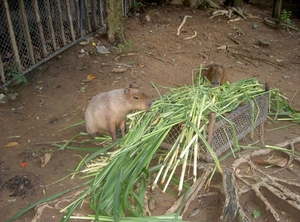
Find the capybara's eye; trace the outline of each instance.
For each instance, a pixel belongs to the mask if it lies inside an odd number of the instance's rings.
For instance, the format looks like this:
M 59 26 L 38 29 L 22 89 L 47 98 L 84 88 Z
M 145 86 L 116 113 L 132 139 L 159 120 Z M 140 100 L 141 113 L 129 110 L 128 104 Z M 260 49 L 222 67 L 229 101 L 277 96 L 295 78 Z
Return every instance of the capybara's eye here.
M 140 98 L 138 96 L 134 96 L 134 100 L 135 98 L 136 100 Z

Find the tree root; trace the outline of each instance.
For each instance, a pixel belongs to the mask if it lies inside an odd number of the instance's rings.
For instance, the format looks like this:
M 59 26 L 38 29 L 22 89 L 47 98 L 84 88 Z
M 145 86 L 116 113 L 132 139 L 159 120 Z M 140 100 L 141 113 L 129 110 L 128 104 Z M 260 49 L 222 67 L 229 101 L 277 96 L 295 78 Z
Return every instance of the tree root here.
M 205 185 L 205 183 L 213 171 L 214 167 L 211 165 L 205 165 L 207 166 L 203 167 L 204 172 L 200 178 L 198 178 L 196 182 L 192 185 L 186 198 L 187 198 L 185 205 L 185 207 L 182 214 L 184 214 L 187 210 L 191 202 L 197 197 L 199 192 Z M 184 198 L 183 194 L 173 205 L 173 206 L 166 211 L 165 214 L 169 214 L 174 213 L 178 210 L 181 204 L 183 204 Z
M 182 23 L 180 25 L 177 30 L 177 36 L 181 35 L 180 34 L 180 31 L 183 26 L 185 23 L 187 19 L 187 18 L 191 18 L 193 17 L 189 15 L 185 15 L 187 16 L 184 16 Z
M 300 193 L 294 193 L 292 189 L 300 190 L 299 177 L 297 181 L 278 178 L 275 174 L 282 170 L 287 170 L 296 175 L 298 172 L 293 173 L 293 169 L 298 169 L 300 165 L 300 158 L 292 153 L 295 149 L 294 144 L 300 142 L 300 137 L 299 137 L 274 145 L 277 147 L 285 147 L 290 148 L 291 152 L 286 152 L 285 150 L 263 149 L 248 153 L 235 160 L 230 167 L 223 168 L 223 180 L 222 184 L 224 189 L 225 201 L 222 213 L 220 217 L 220 221 L 232 221 L 236 220 L 246 222 L 253 221 L 249 217 L 244 210 L 241 204 L 240 199 L 242 195 L 247 193 L 252 190 L 257 198 L 265 205 L 265 211 L 269 212 L 274 221 L 278 221 L 282 220 L 282 212 L 279 213 L 278 205 L 280 205 L 280 201 L 278 204 L 271 202 L 267 198 L 265 191 L 273 196 L 272 200 L 279 199 L 285 202 L 289 206 L 285 208 L 294 208 L 292 209 L 300 212 Z M 165 214 L 175 213 L 183 203 L 185 206 L 182 215 L 186 212 L 190 204 L 195 199 L 212 193 L 205 193 L 199 194 L 199 190 L 206 191 L 206 186 L 210 180 L 211 175 L 214 169 L 213 165 L 209 164 L 202 167 L 203 171 L 202 175 L 192 186 L 186 198 L 186 203 L 185 203 L 182 195 Z M 288 157 L 288 161 L 284 167 L 277 170 L 270 171 L 270 168 L 265 172 L 263 167 L 258 166 L 255 160 L 263 156 L 273 156 L 272 152 L 276 152 Z
M 227 10 L 223 9 L 222 10 L 218 10 L 214 11 L 209 19 L 211 19 L 218 16 L 225 16 L 231 21 L 239 21 L 235 19 L 232 19 L 232 16 L 233 12 L 239 16 L 244 19 L 258 18 L 260 17 L 254 16 L 251 14 L 246 12 L 246 11 L 239 7 L 229 7 Z
M 74 201 L 78 195 L 80 195 L 83 191 L 83 189 L 80 190 L 71 195 L 67 196 L 48 202 L 44 202 L 40 204 L 35 207 L 35 213 L 36 213 L 34 217 L 31 221 L 32 222 L 44 221 L 45 218 L 42 218 L 43 210 L 47 208 L 52 209 L 60 210 L 63 208 L 59 205 L 63 203 L 63 202 L 67 202 L 68 203 Z

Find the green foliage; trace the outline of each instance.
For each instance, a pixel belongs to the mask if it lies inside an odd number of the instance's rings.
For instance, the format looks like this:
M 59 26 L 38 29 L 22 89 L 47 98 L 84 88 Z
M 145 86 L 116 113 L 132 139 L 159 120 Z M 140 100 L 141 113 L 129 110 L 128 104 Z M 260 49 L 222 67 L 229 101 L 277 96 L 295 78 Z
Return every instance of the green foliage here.
M 280 20 L 283 22 L 291 25 L 292 23 L 292 22 L 290 18 L 292 13 L 291 11 L 287 11 L 286 9 L 283 9 L 280 16 Z
M 116 48 L 117 54 L 127 53 L 128 52 L 132 51 L 132 41 L 129 39 L 127 39 L 123 38 L 123 43 L 120 43 L 116 44 Z
M 147 6 L 145 5 L 141 2 L 136 2 L 138 3 L 134 3 L 132 7 L 134 9 L 136 9 Z
M 260 217 L 261 216 L 261 212 L 259 208 L 258 208 L 254 210 L 253 210 L 252 214 L 253 212 L 253 217 L 256 219 Z
M 25 76 L 22 73 L 22 72 L 17 71 L 15 68 L 9 67 L 7 68 L 6 69 L 6 76 L 10 78 L 11 79 L 15 79 L 16 83 L 18 83 L 23 82 L 27 84 L 27 80 Z

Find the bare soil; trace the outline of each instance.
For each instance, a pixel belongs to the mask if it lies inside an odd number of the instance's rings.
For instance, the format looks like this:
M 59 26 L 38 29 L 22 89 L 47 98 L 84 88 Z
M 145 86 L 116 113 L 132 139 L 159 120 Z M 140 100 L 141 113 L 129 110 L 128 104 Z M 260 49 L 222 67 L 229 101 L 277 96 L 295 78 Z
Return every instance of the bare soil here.
M 300 33 L 292 29 L 272 28 L 263 23 L 263 17 L 271 17 L 272 7 L 246 4 L 245 9 L 257 18 L 228 22 L 227 16 L 219 16 L 209 20 L 211 10 L 192 9 L 176 6 L 155 6 L 147 7 L 144 12 L 125 19 L 127 43 L 123 48 L 109 44 L 106 40 L 106 35 L 97 34 L 85 45 L 78 44 L 36 69 L 32 74 L 27 76 L 28 84 L 22 84 L 11 88 L 9 92 L 17 92 L 18 96 L 0 105 L 0 147 L 1 151 L 0 162 L 0 219 L 7 220 L 30 204 L 83 183 L 79 177 L 63 179 L 74 169 L 86 153 L 68 149 L 60 151 L 55 147 L 51 146 L 51 142 L 67 140 L 79 132 L 85 132 L 84 124 L 66 131 L 58 131 L 84 119 L 84 110 L 91 98 L 98 93 L 128 86 L 133 81 L 140 85 L 140 89 L 153 98 L 159 97 L 156 91 L 152 86 L 151 82 L 173 87 L 192 83 L 192 70 L 198 68 L 200 64 L 208 64 L 212 62 L 222 63 L 227 69 L 229 82 L 255 77 L 263 83 L 268 83 L 271 88 L 278 88 L 283 95 L 288 98 L 294 108 L 300 110 L 300 92 L 298 92 L 300 83 Z M 222 176 L 217 173 L 211 184 L 211 194 L 197 198 L 191 203 L 183 219 L 198 221 L 218 221 L 223 207 L 225 198 L 220 187 Z M 283 121 L 276 123 L 268 120 L 265 126 L 265 144 L 273 145 L 294 138 L 300 134 L 299 124 L 272 131 L 268 130 L 291 124 Z M 262 210 L 262 216 L 254 221 L 271 221 L 272 217 L 261 201 L 252 191 L 242 195 L 241 205 L 249 211 L 249 218 L 253 218 L 252 212 L 257 206 Z M 72 194 L 68 199 L 50 204 L 37 216 L 36 221 L 58 221 L 63 214 L 58 211 L 62 206 L 66 206 L 72 198 Z M 155 190 L 157 196 L 151 210 L 152 215 L 164 214 L 177 199 Z M 278 207 L 278 211 L 285 212 L 287 221 L 298 221 L 299 211 L 282 209 Z M 278 171 L 275 177 L 299 181 L 299 170 L 287 176 L 286 171 Z M 15 221 L 31 221 L 37 213 L 32 209 Z M 50 150 L 54 151 L 51 159 L 45 167 L 41 167 L 41 157 Z M 278 202 L 280 206 L 285 205 L 267 189 L 261 189 L 271 202 Z M 99 54 L 94 44 L 107 47 L 110 53 Z M 185 15 L 191 16 L 182 27 L 180 35 L 175 34 Z M 124 67 L 126 63 L 127 71 L 120 73 L 112 72 L 113 68 Z M 79 211 L 83 214 L 92 213 L 87 204 Z M 86 81 L 88 74 L 96 75 L 92 81 Z M 253 142 L 248 137 L 240 142 L 245 144 Z M 223 164 L 229 166 L 235 159 L 230 158 Z M 269 45 L 260 45 L 259 40 L 267 41 Z M 294 22 L 300 27 L 300 21 L 293 17 Z M 17 142 L 17 146 L 6 146 L 12 142 Z M 196 35 L 195 37 L 185 40 L 185 38 Z

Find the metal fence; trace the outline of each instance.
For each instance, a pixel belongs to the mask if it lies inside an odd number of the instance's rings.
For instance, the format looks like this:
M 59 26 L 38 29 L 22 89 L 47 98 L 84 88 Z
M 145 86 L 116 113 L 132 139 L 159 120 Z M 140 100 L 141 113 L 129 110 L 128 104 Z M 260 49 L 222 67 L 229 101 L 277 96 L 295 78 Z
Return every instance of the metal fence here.
M 11 0 L 0 0 L 0 89 L 6 86 L 16 79 L 25 74 L 56 55 L 80 41 L 105 28 L 106 13 L 105 0 Z

